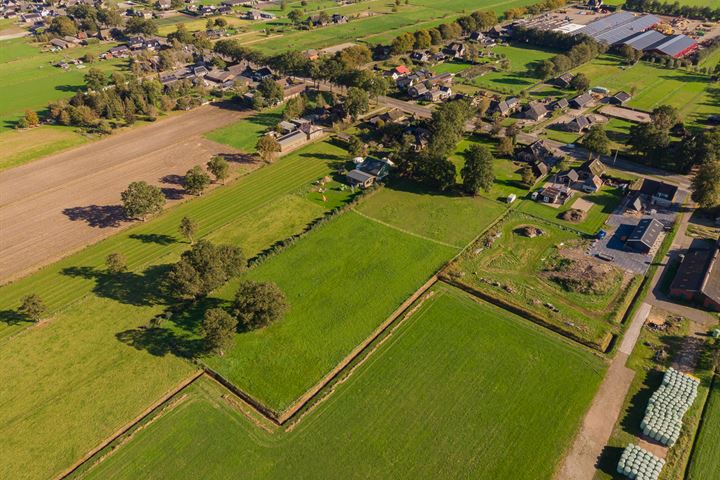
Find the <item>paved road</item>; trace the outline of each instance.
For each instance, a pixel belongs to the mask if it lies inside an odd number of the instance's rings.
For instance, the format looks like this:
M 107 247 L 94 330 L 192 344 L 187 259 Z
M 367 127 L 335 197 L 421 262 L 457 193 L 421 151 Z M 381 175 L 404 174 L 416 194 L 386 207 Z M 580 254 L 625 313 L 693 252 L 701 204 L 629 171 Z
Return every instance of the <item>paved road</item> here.
M 203 133 L 238 120 L 249 113 L 208 105 L 146 126 L 137 128 L 0 173 L 0 284 L 5 283 L 110 235 L 130 224 L 122 219 L 119 211 L 120 193 L 131 181 L 144 180 L 163 187 L 172 202 L 182 198 L 181 187 L 177 186 L 178 178 L 194 165 L 203 164 L 213 155 L 220 153 L 236 153 L 229 148 L 204 139 Z
M 642 328 L 652 307 L 647 303 L 643 303 L 634 317 L 595 397 L 569 452 L 564 459 L 561 468 L 556 476 L 557 480 L 591 480 L 596 472 L 596 465 L 611 436 L 612 432 L 621 412 L 623 404 L 635 374 L 633 370 L 626 367 L 626 362 L 636 343 Z

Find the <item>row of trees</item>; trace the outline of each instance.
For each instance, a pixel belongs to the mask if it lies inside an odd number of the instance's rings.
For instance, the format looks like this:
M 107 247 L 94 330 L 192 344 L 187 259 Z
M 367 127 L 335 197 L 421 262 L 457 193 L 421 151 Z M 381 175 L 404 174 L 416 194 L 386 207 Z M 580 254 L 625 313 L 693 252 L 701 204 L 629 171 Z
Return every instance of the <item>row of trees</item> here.
M 628 10 L 642 12 L 654 13 L 672 16 L 680 16 L 688 18 L 704 20 L 720 20 L 720 8 L 711 8 L 710 6 L 690 5 L 682 5 L 677 1 L 671 2 L 661 2 L 657 0 L 626 0 L 623 9 Z
M 545 48 L 564 51 L 565 53 L 559 54 L 551 58 L 536 63 L 533 70 L 534 76 L 544 80 L 561 74 L 569 70 L 592 60 L 598 55 L 607 51 L 607 46 L 597 42 L 591 38 L 583 35 L 569 35 L 561 32 L 549 31 L 544 31 L 522 27 L 516 27 L 513 31 L 513 39 L 518 42 L 526 43 Z
M 525 7 L 518 7 L 512 8 L 504 12 L 503 17 L 507 20 L 511 20 L 523 17 L 525 14 L 536 15 L 548 11 L 560 8 L 566 4 L 566 0 L 543 0 Z

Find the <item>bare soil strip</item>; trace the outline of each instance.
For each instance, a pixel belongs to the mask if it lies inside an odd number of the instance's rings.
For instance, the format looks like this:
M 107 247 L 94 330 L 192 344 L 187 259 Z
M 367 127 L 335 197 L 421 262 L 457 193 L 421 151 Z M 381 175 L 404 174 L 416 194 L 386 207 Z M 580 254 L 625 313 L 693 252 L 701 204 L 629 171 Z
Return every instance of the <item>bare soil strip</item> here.
M 130 182 L 143 180 L 163 188 L 171 205 L 183 199 L 185 195 L 177 181 L 191 167 L 204 164 L 215 154 L 237 154 L 233 149 L 202 138 L 204 132 L 229 124 L 249 115 L 249 111 L 232 110 L 208 105 L 152 124 L 133 129 L 24 165 L 0 173 L 0 284 L 6 283 L 111 235 L 133 223 L 124 220 L 120 207 L 120 194 Z
M 182 381 L 180 384 L 173 388 L 151 405 L 144 411 L 130 422 L 121 428 L 97 446 L 91 450 L 69 467 L 55 477 L 55 480 L 61 480 L 67 477 L 77 470 L 82 465 L 89 460 L 99 452 L 135 426 L 139 422 L 140 422 L 155 410 L 162 407 L 165 402 L 183 390 L 205 373 L 201 370 L 198 370 L 191 376 Z

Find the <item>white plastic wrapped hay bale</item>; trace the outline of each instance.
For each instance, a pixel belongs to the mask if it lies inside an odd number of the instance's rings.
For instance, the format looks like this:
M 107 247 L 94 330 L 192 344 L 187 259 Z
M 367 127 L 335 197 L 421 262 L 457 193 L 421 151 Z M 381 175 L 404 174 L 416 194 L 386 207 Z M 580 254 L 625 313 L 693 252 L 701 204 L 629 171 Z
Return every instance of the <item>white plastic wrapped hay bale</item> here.
M 624 450 L 619 461 L 617 468 L 617 472 L 633 480 L 658 480 L 665 462 L 661 459 L 655 456 L 643 449 L 633 444 L 629 444 Z
M 641 423 L 641 429 L 645 435 L 665 445 L 672 446 L 678 440 L 682 427 L 682 418 L 690 407 L 697 395 L 697 388 L 699 384 L 699 380 L 670 368 L 665 374 L 661 385 L 653 394 L 649 400 L 645 415 Z

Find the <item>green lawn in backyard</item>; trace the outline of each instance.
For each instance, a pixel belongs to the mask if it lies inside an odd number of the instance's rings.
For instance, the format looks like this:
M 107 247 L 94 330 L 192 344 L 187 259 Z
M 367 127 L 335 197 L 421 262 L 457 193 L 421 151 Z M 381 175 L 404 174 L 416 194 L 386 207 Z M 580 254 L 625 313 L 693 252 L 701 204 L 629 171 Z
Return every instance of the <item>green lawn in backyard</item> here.
M 631 67 L 623 66 L 619 58 L 611 55 L 602 55 L 573 71 L 585 73 L 591 80 L 591 85 L 608 88 L 613 94 L 621 90 L 636 94 L 628 103 L 628 106 L 648 111 L 660 105 L 668 104 L 677 108 L 688 123 L 693 124 L 700 123 L 709 115 L 720 107 L 720 90 L 711 83 L 709 77 L 677 69 L 671 69 L 654 65 L 643 61 Z
M 620 271 L 611 270 L 606 277 L 615 281 L 604 294 L 583 293 L 565 289 L 545 275 L 545 268 L 557 257 L 563 255 L 558 251 L 561 246 L 582 252 L 586 245 L 579 235 L 537 219 L 513 212 L 498 226 L 494 228 L 500 235 L 490 247 L 486 247 L 486 238 L 479 240 L 478 244 L 468 249 L 453 264 L 448 274 L 449 278 L 533 314 L 554 327 L 567 332 L 599 348 L 604 349 L 607 336 L 618 331 L 618 323 L 639 283 L 635 277 L 625 276 Z M 518 233 L 516 229 L 531 225 L 542 230 L 543 234 L 539 237 L 529 238 Z M 547 308 L 548 303 L 557 307 L 558 313 Z
M 523 200 L 518 206 L 517 210 L 572 228 L 589 235 L 594 235 L 605 223 L 608 217 L 617 207 L 621 203 L 623 192 L 615 187 L 603 186 L 597 193 L 587 193 L 577 192 L 563 205 L 556 208 L 543 203 L 527 199 Z M 578 223 L 569 222 L 559 217 L 571 208 L 579 197 L 593 203 L 584 220 Z M 542 182 L 538 183 L 538 190 L 541 186 Z
M 203 379 L 188 389 L 188 397 L 122 445 L 87 473 L 86 478 L 111 479 L 136 478 L 151 472 L 159 478 L 399 478 L 434 478 L 527 479 L 550 478 L 575 432 L 601 380 L 605 366 L 599 358 L 507 312 L 477 302 L 455 289 L 439 285 L 432 296 L 357 370 L 293 430 L 268 432 L 259 428 L 224 399 L 225 391 L 216 384 Z
M 622 480 L 626 478 L 616 473 L 616 466 L 623 448 L 629 443 L 638 443 L 638 438 L 642 433 L 640 427 L 650 396 L 661 384 L 663 375 L 680 353 L 682 342 L 691 331 L 687 321 L 675 316 L 669 316 L 674 319 L 664 331 L 652 330 L 644 326 L 634 349 L 625 365 L 636 372 L 626 397 L 619 417 L 605 451 L 599 460 L 599 468 L 594 480 Z M 683 429 L 679 440 L 668 452 L 665 466 L 661 478 L 671 480 L 686 478 L 709 480 L 717 478 L 718 467 L 717 456 L 705 465 L 711 467 L 714 459 L 715 475 L 695 477 L 685 477 L 685 472 L 705 401 L 707 397 L 711 375 L 709 356 L 702 356 L 699 365 L 693 374 L 702 380 L 696 400 L 683 418 Z M 664 312 L 655 310 L 650 314 L 661 319 L 669 315 Z M 717 451 L 717 445 L 709 444 L 709 449 Z M 717 438 L 717 431 L 712 433 L 713 438 Z
M 211 131 L 203 136 L 213 141 L 227 145 L 244 152 L 251 153 L 256 152 L 255 148 L 259 135 L 271 128 L 275 127 L 282 119 L 282 107 L 275 109 L 259 112 L 248 118 L 227 126 Z
M 446 73 L 451 73 L 456 74 L 463 71 L 473 65 L 463 61 L 448 61 L 446 62 L 440 63 L 434 66 L 430 69 L 435 75 Z
M 491 72 L 468 81 L 473 85 L 502 93 L 511 94 L 518 94 L 523 90 L 527 89 L 540 81 L 536 78 L 529 76 L 528 71 L 536 62 L 553 57 L 557 53 L 551 51 L 543 50 L 517 45 L 503 45 L 492 48 L 492 51 L 496 54 L 504 54 L 510 61 L 510 67 L 509 71 Z
M 6 461 L 0 464 L 0 478 L 46 478 L 54 476 L 137 415 L 196 368 L 180 359 L 197 352 L 200 346 L 196 338 L 160 327 L 146 328 L 148 322 L 165 308 L 164 301 L 157 288 L 163 273 L 188 245 L 180 240 L 177 231 L 178 222 L 185 215 L 200 221 L 199 235 L 216 241 L 231 242 L 241 246 L 248 256 L 253 256 L 279 240 L 302 231 L 307 224 L 325 212 L 324 208 L 304 198 L 303 190 L 314 180 L 331 171 L 333 147 L 314 144 L 196 200 L 178 205 L 159 217 L 107 239 L 17 282 L 0 288 L 1 308 L 0 359 L 5 367 L 0 374 L 4 387 L 0 400 L 5 407 L 0 411 L 0 432 L 8 437 L 3 450 Z M 14 313 L 19 297 L 30 292 L 38 293 L 50 307 L 52 316 L 47 324 L 26 329 L 27 322 L 18 322 Z M 127 258 L 130 271 L 119 276 L 107 276 L 103 263 L 110 252 L 120 252 Z
M 97 55 L 115 45 L 107 43 L 75 48 L 53 53 L 43 52 L 39 45 L 30 44 L 27 38 L 2 41 L 0 49 L 0 132 L 14 128 L 16 122 L 24 113 L 27 108 L 43 112 L 50 101 L 71 97 L 85 85 L 83 78 L 88 69 L 79 69 L 72 65 L 68 71 L 52 65 L 63 59 L 67 60 L 79 58 L 86 54 Z M 92 66 L 108 72 L 125 68 L 127 61 L 120 59 L 97 62 Z
M 493 171 L 495 176 L 495 180 L 489 192 L 481 191 L 480 195 L 493 200 L 505 202 L 509 194 L 514 194 L 519 198 L 523 197 L 528 193 L 528 189 L 521 184 L 521 176 L 520 171 L 524 165 L 513 161 L 507 158 L 496 157 L 493 166 Z M 496 149 L 497 145 L 496 141 L 486 136 L 474 135 L 465 138 L 459 143 L 450 159 L 456 166 L 458 183 L 462 181 L 460 172 L 463 166 L 465 161 L 463 153 L 472 145 L 480 145 L 490 149 L 493 155 L 497 155 Z
M 687 476 L 687 480 L 701 480 L 717 478 L 720 468 L 720 380 L 716 377 L 709 394 L 708 401 L 702 416 L 702 422 L 696 442 L 694 446 Z

